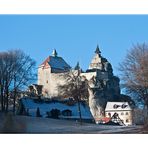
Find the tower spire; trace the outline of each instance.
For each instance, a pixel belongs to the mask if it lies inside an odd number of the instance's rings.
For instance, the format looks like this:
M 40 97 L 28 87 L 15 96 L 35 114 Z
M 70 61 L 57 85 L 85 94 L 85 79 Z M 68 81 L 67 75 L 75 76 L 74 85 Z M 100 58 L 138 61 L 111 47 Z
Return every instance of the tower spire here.
M 74 69 L 76 70 L 80 70 L 80 68 L 81 70 L 80 65 L 78 61 Z
M 57 52 L 55 48 L 52 53 L 52 56 L 57 57 L 58 53 L 57 55 Z
M 96 54 L 101 55 L 101 52 L 98 45 L 97 46 L 95 52 Z

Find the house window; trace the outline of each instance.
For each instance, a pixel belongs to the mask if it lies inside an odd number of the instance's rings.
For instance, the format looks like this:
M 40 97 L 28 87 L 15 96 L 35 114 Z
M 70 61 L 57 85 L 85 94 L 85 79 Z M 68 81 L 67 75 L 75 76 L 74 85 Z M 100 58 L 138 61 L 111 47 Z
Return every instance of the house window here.
M 111 113 L 108 113 L 108 116 L 111 117 Z
M 126 112 L 126 115 L 128 115 L 128 112 Z
M 130 120 L 126 119 L 126 123 L 130 122 L 128 121 Z
M 121 115 L 124 115 L 123 111 L 122 113 L 121 111 Z

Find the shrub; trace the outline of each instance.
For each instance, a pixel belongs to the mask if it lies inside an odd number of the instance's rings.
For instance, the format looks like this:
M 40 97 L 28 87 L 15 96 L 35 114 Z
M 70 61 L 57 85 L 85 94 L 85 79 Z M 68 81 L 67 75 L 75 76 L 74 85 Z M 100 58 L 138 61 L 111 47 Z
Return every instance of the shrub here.
M 40 113 L 40 110 L 38 106 L 36 113 L 36 117 L 42 117 Z
M 51 113 L 51 117 L 55 119 L 58 119 L 60 114 L 60 110 L 56 109 L 53 109 L 49 112 Z

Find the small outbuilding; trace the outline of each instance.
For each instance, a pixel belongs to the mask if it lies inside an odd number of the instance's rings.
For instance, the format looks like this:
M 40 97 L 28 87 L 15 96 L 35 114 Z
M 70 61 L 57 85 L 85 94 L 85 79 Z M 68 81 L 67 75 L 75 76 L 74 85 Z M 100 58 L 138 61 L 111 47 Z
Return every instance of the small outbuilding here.
M 131 125 L 133 124 L 132 117 L 132 110 L 128 102 L 107 102 L 106 108 L 105 111 L 105 116 L 111 118 L 112 121 L 117 123 L 117 122 L 122 124 L 123 125 L 127 125 L 125 126 Z

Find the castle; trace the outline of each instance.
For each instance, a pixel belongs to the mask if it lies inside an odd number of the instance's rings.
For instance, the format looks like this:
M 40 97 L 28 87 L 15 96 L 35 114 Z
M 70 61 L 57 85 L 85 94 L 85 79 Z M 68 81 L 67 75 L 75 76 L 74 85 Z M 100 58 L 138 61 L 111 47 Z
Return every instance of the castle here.
M 120 94 L 119 78 L 115 76 L 114 77 L 112 66 L 108 61 L 108 60 L 101 55 L 101 51 L 97 45 L 95 52 L 94 57 L 93 57 L 88 69 L 87 68 L 86 72 L 81 72 L 81 76 L 85 76 L 86 79 L 90 82 L 89 84 L 91 88 L 90 92 L 89 101 L 89 106 L 91 111 L 94 118 L 96 118 L 100 117 L 104 115 L 106 105 L 108 101 L 112 101 L 110 102 L 117 101 L 115 102 L 122 101 L 128 101 L 127 97 Z M 47 57 L 47 58 L 38 68 L 38 85 L 42 85 L 44 87 L 43 88 L 42 92 L 44 97 L 53 98 L 51 97 L 56 97 L 60 94 L 58 94 L 57 86 L 59 85 L 63 85 L 66 81 L 59 76 L 63 75 L 71 70 L 71 66 L 67 64 L 67 63 L 63 58 L 58 56 L 57 50 L 53 50 L 53 51 L 52 55 Z
M 84 76 L 88 79 L 86 80 L 90 80 L 93 78 L 95 82 L 94 86 L 91 86 L 95 89 L 96 89 L 99 94 L 99 96 L 101 96 L 110 100 L 111 100 L 114 98 L 118 98 L 119 94 L 120 96 L 119 78 L 113 75 L 113 70 L 111 65 L 106 58 L 105 58 L 101 56 L 101 52 L 98 46 L 97 47 L 95 51 L 95 54 L 89 66 L 88 70 L 85 71 L 87 72 L 83 72 L 80 74 Z M 48 56 L 46 60 L 38 67 L 38 85 L 43 85 L 43 96 L 48 97 L 52 97 L 57 96 L 58 92 L 57 93 L 56 87 L 59 83 L 63 83 L 64 80 L 60 80 L 58 79 L 59 75 L 63 74 L 66 72 L 70 71 L 71 67 L 65 61 L 62 57 L 59 57 L 56 50 L 53 50 L 52 56 Z

